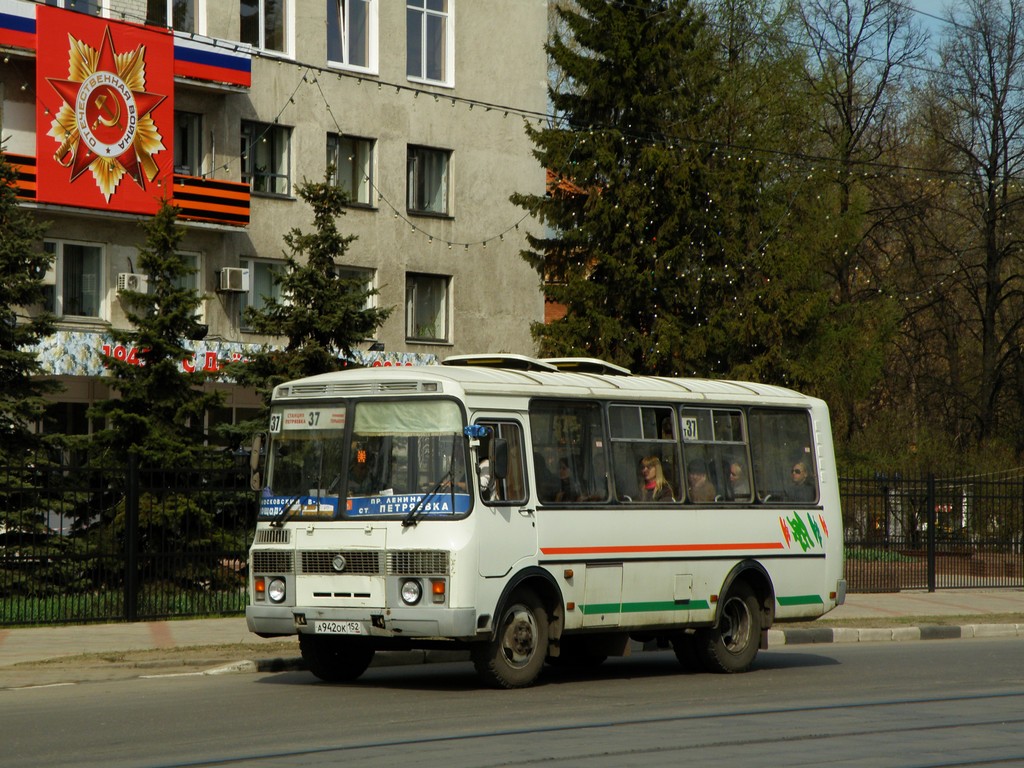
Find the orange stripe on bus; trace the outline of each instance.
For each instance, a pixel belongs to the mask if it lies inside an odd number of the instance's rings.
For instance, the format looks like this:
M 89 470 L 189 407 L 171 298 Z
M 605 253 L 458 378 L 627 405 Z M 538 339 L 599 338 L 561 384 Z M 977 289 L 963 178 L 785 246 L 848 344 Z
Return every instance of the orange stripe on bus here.
M 682 544 L 654 545 L 571 547 L 542 547 L 541 552 L 546 555 L 589 554 L 642 553 L 661 552 L 688 552 L 711 551 L 783 549 L 783 544 L 779 542 L 745 542 L 741 543 Z

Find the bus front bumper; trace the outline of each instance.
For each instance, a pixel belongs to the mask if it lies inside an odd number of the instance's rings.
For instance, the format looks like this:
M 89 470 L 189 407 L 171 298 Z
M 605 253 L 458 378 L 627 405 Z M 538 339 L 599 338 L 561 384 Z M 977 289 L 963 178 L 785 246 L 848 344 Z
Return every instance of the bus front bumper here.
M 291 606 L 249 605 L 246 609 L 246 622 L 249 630 L 257 635 L 269 637 L 302 634 L 349 634 L 367 637 L 416 639 L 421 638 L 473 638 L 477 634 L 475 609 L 406 608 L 382 610 L 376 613 L 365 609 L 350 609 Z

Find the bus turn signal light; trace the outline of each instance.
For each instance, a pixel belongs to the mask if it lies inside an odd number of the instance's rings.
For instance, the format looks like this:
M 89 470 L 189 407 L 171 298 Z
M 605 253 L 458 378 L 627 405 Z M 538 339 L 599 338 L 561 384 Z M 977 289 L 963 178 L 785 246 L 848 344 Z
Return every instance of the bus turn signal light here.
M 431 584 L 432 598 L 434 603 L 442 603 L 445 601 L 446 587 L 446 582 L 442 579 L 438 579 L 434 580 L 431 580 Z

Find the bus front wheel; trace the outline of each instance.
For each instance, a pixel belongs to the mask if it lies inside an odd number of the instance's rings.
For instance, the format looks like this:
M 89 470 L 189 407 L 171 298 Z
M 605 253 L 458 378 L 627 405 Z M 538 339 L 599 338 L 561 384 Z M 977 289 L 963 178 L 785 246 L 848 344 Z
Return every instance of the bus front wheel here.
M 510 689 L 529 686 L 535 681 L 547 656 L 548 638 L 548 619 L 546 610 L 534 593 L 528 590 L 516 590 L 501 612 L 493 639 L 474 647 L 471 654 L 474 665 L 482 681 L 491 686 Z
M 349 682 L 358 678 L 369 666 L 374 656 L 375 650 L 367 644 L 344 637 L 321 635 L 299 634 L 299 644 L 302 658 L 308 670 L 318 678 L 326 682 Z
M 694 640 L 696 654 L 705 668 L 713 672 L 730 673 L 745 672 L 750 668 L 758 651 L 761 631 L 761 616 L 756 596 L 752 588 L 745 582 L 739 581 L 731 587 L 722 606 L 717 627 L 698 629 Z

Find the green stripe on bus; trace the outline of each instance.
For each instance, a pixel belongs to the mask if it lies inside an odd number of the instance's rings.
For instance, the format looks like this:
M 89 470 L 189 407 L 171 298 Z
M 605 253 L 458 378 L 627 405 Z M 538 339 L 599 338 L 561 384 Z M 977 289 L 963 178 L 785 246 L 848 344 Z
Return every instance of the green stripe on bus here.
M 777 600 L 780 606 L 818 605 L 825 604 L 820 595 L 814 594 L 812 595 L 778 596 Z
M 668 612 L 698 610 L 705 610 L 709 608 L 709 604 L 705 599 L 679 602 L 673 601 L 641 602 L 617 604 L 613 603 L 581 605 L 580 610 L 586 615 L 606 613 Z

